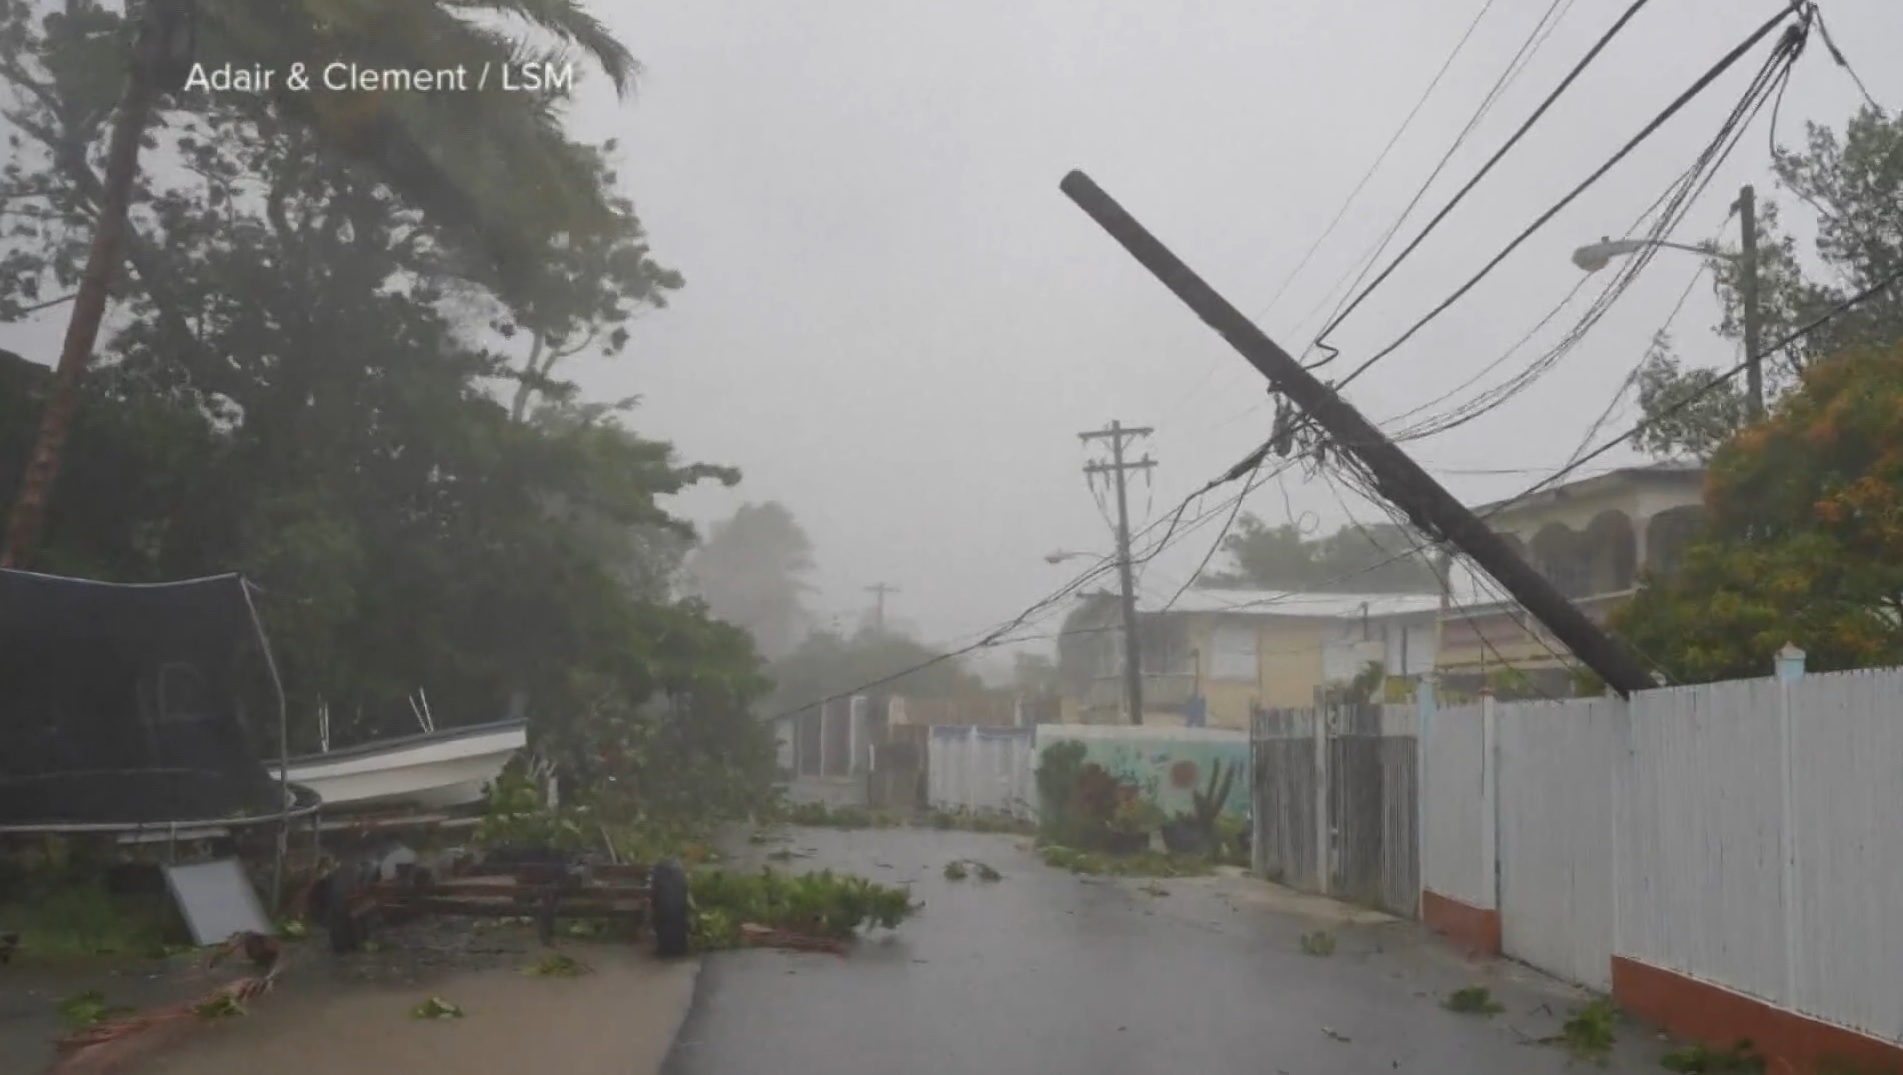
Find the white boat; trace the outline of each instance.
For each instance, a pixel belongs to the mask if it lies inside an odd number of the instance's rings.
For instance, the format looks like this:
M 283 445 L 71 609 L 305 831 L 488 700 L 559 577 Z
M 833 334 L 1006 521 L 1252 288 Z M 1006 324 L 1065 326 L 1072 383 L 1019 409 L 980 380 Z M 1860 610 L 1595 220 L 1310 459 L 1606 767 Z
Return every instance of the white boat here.
M 527 745 L 526 720 L 514 720 L 387 739 L 289 759 L 288 780 L 317 792 L 326 809 L 412 806 L 430 810 L 445 810 L 481 802 L 486 784 L 496 779 L 512 756 Z

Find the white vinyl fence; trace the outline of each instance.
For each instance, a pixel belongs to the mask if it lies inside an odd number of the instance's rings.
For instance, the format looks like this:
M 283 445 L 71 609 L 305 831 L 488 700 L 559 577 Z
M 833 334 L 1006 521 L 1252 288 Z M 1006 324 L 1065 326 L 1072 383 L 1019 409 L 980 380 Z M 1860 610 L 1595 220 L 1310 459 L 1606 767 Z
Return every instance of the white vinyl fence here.
M 1492 735 L 1488 726 L 1493 716 L 1480 705 L 1433 710 L 1422 721 L 1422 886 L 1426 890 L 1478 909 L 1496 908 L 1495 805 L 1491 783 Z
M 927 798 L 930 809 L 1007 815 L 1028 820 L 1036 817 L 1034 729 L 984 726 L 931 726 L 928 744 Z
M 1614 767 L 1625 741 L 1626 706 L 1614 699 L 1584 699 L 1499 707 L 1499 899 L 1504 953 L 1594 989 L 1609 990 L 1613 935 L 1613 849 Z
M 1422 887 L 1475 908 L 1499 910 L 1505 953 L 1589 987 L 1607 988 L 1615 956 L 1671 971 L 1889 1041 L 1903 1038 L 1903 736 L 1903 668 L 1804 676 L 1799 663 L 1776 678 L 1647 691 L 1631 698 L 1478 705 L 1440 710 L 1422 721 Z

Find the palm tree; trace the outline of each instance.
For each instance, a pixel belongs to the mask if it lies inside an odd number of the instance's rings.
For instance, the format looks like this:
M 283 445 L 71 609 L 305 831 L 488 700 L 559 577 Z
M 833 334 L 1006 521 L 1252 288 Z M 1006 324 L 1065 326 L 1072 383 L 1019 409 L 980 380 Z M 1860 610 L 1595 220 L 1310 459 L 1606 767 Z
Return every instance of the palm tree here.
M 61 165 L 91 191 L 97 214 L 91 246 L 76 294 L 42 422 L 0 545 L 0 568 L 18 565 L 36 544 L 85 368 L 93 353 L 110 291 L 127 246 L 129 208 L 137 180 L 140 147 L 164 92 L 182 87 L 194 58 L 288 72 L 295 62 L 314 72 L 333 58 L 371 69 L 415 71 L 464 67 L 474 80 L 507 64 L 566 63 L 562 55 L 529 49 L 507 23 L 526 23 L 583 53 L 625 98 L 639 67 L 628 49 L 575 0 L 144 0 L 137 11 L 132 60 L 111 129 L 103 177 L 93 181 L 83 152 L 69 153 Z M 336 153 L 370 170 L 485 262 L 505 298 L 534 274 L 538 251 L 555 236 L 586 234 L 613 216 L 590 156 L 563 133 L 557 93 L 298 93 L 280 85 L 272 100 L 285 118 L 311 127 Z M 67 17 L 102 15 L 94 0 L 64 0 Z

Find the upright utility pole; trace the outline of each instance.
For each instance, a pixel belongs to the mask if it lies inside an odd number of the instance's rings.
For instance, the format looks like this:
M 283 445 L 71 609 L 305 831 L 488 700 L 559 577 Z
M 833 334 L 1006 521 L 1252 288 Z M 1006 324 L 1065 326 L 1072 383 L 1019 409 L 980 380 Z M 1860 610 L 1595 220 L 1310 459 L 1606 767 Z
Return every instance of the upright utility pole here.
M 882 583 L 878 583 L 866 588 L 867 592 L 875 595 L 874 620 L 875 629 L 883 631 L 885 627 L 885 599 L 888 594 L 896 594 L 900 592 L 899 588 Z
M 1762 372 L 1761 329 L 1755 192 L 1753 186 L 1745 185 L 1736 204 L 1741 220 L 1742 244 L 1740 263 L 1740 285 L 1742 304 L 1747 386 L 1747 418 L 1754 423 L 1763 417 L 1765 404 Z
M 1334 449 L 1354 456 L 1371 475 L 1378 493 L 1404 513 L 1413 526 L 1428 536 L 1454 544 L 1480 564 L 1513 597 L 1622 697 L 1655 685 L 1645 667 L 1621 642 L 1598 626 L 1352 406 L 1326 386 L 1213 289 L 1081 171 L 1071 171 L 1060 188 L 1144 266 L 1269 380 L 1272 388 L 1298 407 L 1331 438 Z
M 1085 443 L 1100 439 L 1109 440 L 1112 461 L 1086 464 L 1086 475 L 1107 474 L 1115 485 L 1117 517 L 1117 558 L 1119 564 L 1124 641 L 1124 694 L 1132 724 L 1143 724 L 1143 707 L 1140 650 L 1127 501 L 1127 475 L 1133 471 L 1147 471 L 1157 464 L 1148 454 L 1140 461 L 1125 461 L 1126 441 L 1153 434 L 1152 427 L 1128 428 L 1113 420 L 1106 429 L 1078 434 Z

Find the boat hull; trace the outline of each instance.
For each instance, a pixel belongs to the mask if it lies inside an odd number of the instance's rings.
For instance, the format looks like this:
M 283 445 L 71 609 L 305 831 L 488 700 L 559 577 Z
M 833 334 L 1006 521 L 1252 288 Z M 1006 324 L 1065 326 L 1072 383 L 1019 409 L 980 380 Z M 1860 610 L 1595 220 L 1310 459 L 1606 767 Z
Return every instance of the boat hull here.
M 431 810 L 446 810 L 482 802 L 485 786 L 494 781 L 511 758 L 526 745 L 526 727 L 515 725 L 441 733 L 291 760 L 288 769 L 289 780 L 314 790 L 322 799 L 326 809 L 409 806 Z

